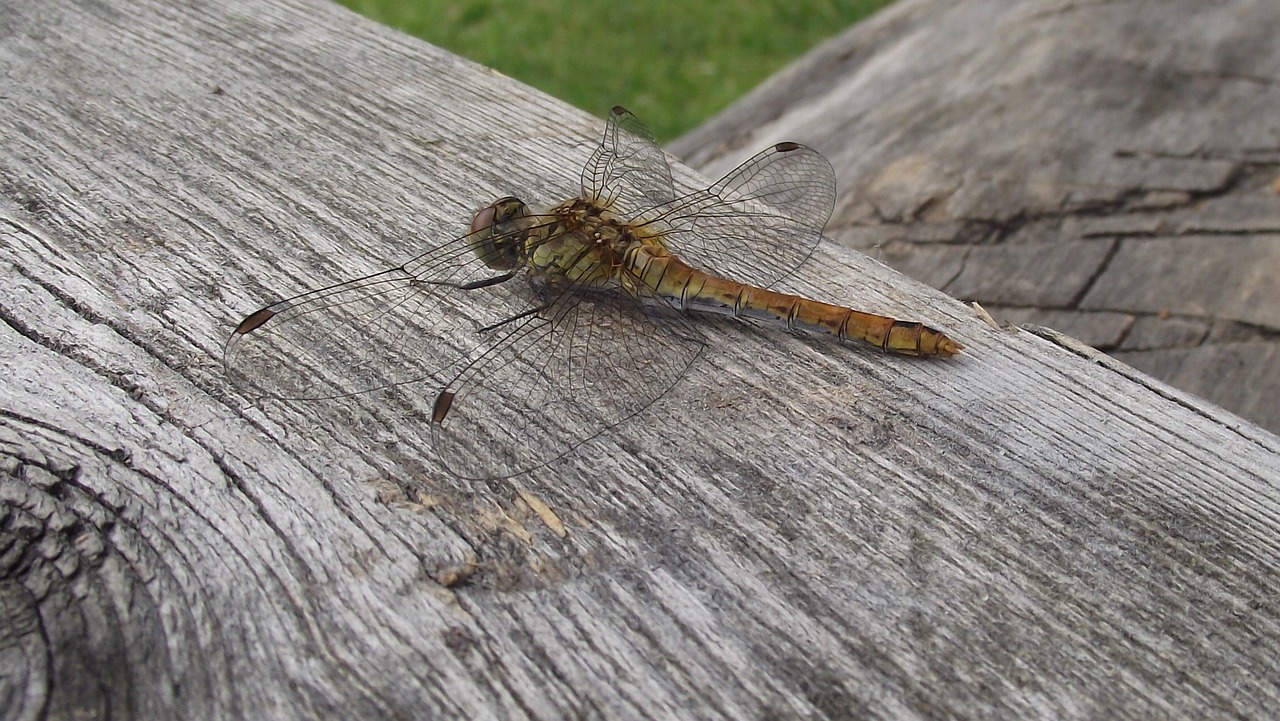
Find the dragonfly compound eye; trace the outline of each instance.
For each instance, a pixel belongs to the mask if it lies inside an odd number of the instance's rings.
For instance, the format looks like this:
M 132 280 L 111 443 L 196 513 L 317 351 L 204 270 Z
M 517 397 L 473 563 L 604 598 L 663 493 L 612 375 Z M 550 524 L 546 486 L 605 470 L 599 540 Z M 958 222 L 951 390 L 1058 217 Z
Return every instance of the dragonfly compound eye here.
M 472 249 L 488 267 L 499 270 L 511 270 L 519 265 L 520 244 L 525 224 L 521 222 L 528 214 L 528 207 L 518 199 L 509 196 L 500 199 L 478 211 L 473 218 L 470 228 L 469 242 Z

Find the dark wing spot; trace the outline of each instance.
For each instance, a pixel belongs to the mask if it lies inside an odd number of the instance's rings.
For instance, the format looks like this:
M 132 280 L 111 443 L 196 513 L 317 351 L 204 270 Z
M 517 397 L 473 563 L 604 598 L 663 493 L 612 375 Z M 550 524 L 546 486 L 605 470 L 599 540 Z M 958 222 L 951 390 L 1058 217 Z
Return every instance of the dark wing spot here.
M 432 421 L 438 424 L 442 423 L 450 410 L 455 396 L 454 392 L 446 390 L 440 392 L 435 401 L 432 413 Z
M 260 327 L 272 318 L 276 313 L 270 306 L 259 310 L 249 315 L 239 324 L 235 330 L 235 334 L 245 335 L 255 330 Z

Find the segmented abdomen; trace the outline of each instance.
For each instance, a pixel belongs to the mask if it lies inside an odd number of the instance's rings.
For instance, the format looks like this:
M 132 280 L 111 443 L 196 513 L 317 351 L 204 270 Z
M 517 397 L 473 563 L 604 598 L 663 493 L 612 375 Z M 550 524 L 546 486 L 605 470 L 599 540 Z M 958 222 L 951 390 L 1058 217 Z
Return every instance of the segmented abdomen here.
M 789 328 L 832 334 L 842 339 L 863 341 L 889 352 L 915 356 L 949 357 L 959 353 L 964 347 L 938 330 L 918 322 L 905 321 L 757 287 L 705 273 L 688 265 L 664 249 L 646 245 L 635 249 L 628 254 L 630 268 L 642 281 L 681 308 L 786 323 Z

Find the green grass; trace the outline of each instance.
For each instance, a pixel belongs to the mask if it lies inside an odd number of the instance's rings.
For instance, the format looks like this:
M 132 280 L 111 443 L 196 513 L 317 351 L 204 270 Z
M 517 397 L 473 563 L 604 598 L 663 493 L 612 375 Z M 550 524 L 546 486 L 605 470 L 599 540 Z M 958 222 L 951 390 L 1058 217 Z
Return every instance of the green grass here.
M 615 103 L 633 109 L 660 140 L 668 140 L 688 130 L 818 43 L 886 4 L 889 0 L 775 0 L 727 3 L 714 0 L 659 0 L 639 4 L 620 0 L 468 0 L 338 0 L 358 12 L 494 68 L 601 117 Z

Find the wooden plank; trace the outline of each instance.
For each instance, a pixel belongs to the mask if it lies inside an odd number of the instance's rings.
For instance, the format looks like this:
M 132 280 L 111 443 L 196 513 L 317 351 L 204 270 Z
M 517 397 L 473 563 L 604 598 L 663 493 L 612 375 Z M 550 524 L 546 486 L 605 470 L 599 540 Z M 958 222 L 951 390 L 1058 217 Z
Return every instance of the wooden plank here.
M 1280 327 L 1280 289 L 1275 282 L 1273 270 L 1280 268 L 1280 233 L 1210 238 L 1202 236 L 1158 237 L 1151 239 L 1123 239 L 1105 271 L 1098 278 L 1098 282 L 1080 302 L 1082 309 L 1130 308 L 1148 313 L 1195 317 L 1209 315 L 1213 309 L 1219 309 L 1228 317 L 1261 327 Z M 1206 247 L 1212 247 L 1214 252 L 1201 255 Z M 1230 289 L 1229 297 L 1223 298 L 1223 288 Z
M 369 402 L 252 404 L 223 378 L 221 346 L 239 318 L 274 297 L 400 262 L 425 238 L 457 233 L 477 206 L 509 191 L 543 203 L 571 194 L 601 123 L 501 77 L 323 3 L 299 0 L 190 5 L 57 1 L 4 4 L 0 165 L 0 454 L 0 670 L 9 718 L 607 717 L 611 718 L 1261 716 L 1276 706 L 1279 439 L 1059 335 L 993 328 L 968 307 L 828 242 L 789 284 L 820 297 L 932 322 L 969 346 L 951 363 L 918 362 L 730 321 L 697 321 L 713 347 L 666 400 L 557 464 L 508 481 L 464 482 L 436 468 L 424 424 Z

